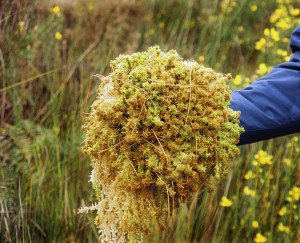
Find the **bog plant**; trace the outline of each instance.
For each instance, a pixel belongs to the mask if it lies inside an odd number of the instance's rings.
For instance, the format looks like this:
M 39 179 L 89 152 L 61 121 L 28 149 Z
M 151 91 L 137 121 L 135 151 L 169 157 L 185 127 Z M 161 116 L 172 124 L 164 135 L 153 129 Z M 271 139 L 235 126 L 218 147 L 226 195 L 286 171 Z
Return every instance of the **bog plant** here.
M 166 217 L 171 215 L 173 211 L 194 194 L 203 184 L 212 189 L 212 179 L 225 175 L 229 167 L 231 157 L 240 152 L 236 146 L 239 136 L 243 129 L 239 127 L 238 122 L 239 112 L 229 109 L 231 91 L 227 83 L 231 78 L 230 74 L 225 75 L 217 73 L 193 61 L 186 61 L 178 55 L 177 51 L 162 52 L 158 46 L 153 46 L 148 51 L 129 55 L 121 55 L 111 62 L 111 73 L 105 77 L 101 77 L 102 81 L 97 91 L 98 95 L 92 106 L 83 129 L 86 133 L 86 137 L 83 152 L 91 157 L 93 170 L 90 177 L 97 195 L 98 202 L 94 206 L 85 209 L 97 209 L 97 215 L 94 223 L 100 227 L 100 235 L 103 241 L 116 240 L 122 241 L 129 240 L 140 240 L 144 234 L 150 234 L 151 219 L 155 219 L 163 230 L 165 227 Z

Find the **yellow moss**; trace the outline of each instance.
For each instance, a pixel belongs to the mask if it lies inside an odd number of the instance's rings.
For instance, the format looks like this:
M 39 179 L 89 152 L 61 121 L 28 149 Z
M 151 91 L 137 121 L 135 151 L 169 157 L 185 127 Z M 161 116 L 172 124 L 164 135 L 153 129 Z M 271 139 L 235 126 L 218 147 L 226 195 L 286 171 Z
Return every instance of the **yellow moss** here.
M 161 229 L 165 228 L 163 219 L 190 197 L 204 184 L 211 187 L 211 178 L 226 175 L 230 158 L 239 152 L 236 144 L 243 129 L 239 127 L 238 122 L 239 113 L 229 108 L 231 91 L 226 82 L 231 79 L 231 75 L 222 75 L 193 61 L 185 61 L 173 50 L 166 53 L 162 52 L 159 47 L 150 47 L 147 52 L 137 53 L 130 55 L 121 55 L 111 62 L 112 72 L 106 77 L 102 81 L 97 92 L 98 96 L 94 102 L 83 129 L 86 133 L 85 145 L 82 152 L 91 157 L 93 170 L 91 179 L 97 192 L 98 200 L 96 224 L 101 228 L 101 238 L 107 239 L 115 237 L 121 241 L 127 237 L 133 240 L 142 237 L 142 234 L 149 234 L 151 218 L 155 218 L 159 222 Z

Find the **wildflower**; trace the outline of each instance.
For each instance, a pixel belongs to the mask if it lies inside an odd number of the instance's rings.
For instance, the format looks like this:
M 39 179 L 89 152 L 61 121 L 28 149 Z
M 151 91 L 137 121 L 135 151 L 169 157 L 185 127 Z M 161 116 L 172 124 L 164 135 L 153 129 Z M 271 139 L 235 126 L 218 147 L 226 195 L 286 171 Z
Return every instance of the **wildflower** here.
M 159 28 L 161 28 L 161 29 L 165 27 L 165 26 L 164 22 L 160 22 L 159 24 Z
M 258 221 L 254 220 L 252 223 L 252 227 L 255 229 L 259 227 L 259 225 Z
M 190 28 L 193 28 L 194 27 L 196 23 L 195 19 L 192 19 L 190 24 Z
M 278 55 L 282 55 L 282 51 L 283 53 L 282 49 L 278 49 L 276 52 Z
M 289 229 L 290 230 L 288 226 L 285 226 L 281 223 L 283 222 L 280 222 L 277 228 L 278 230 L 282 232 L 289 233 Z
M 256 10 L 258 9 L 257 5 L 251 5 L 251 7 L 250 8 L 252 12 L 258 11 Z
M 248 188 L 250 187 L 246 186 L 245 186 L 243 190 L 243 193 L 248 196 L 254 197 L 255 195 L 255 191 Z
M 294 16 L 298 16 L 300 12 L 300 11 L 297 7 L 296 9 L 292 9 L 290 12 L 291 15 Z
M 298 201 L 300 198 L 300 187 L 294 186 L 293 187 L 289 192 L 289 196 L 290 196 L 296 201 Z
M 262 184 L 266 181 L 262 178 L 260 180 L 261 185 Z
M 155 31 L 152 27 L 149 31 L 150 36 L 151 35 L 154 35 Z
M 233 1 L 229 4 L 233 7 L 236 7 L 238 5 L 237 2 Z
M 90 11 L 94 9 L 94 4 L 90 3 L 88 5 L 88 10 L 90 10 Z
M 230 5 L 227 9 L 227 12 L 230 13 L 234 10 L 233 9 Z
M 291 159 L 285 158 L 284 157 L 283 162 L 288 166 L 292 165 L 291 164 Z
M 269 36 L 270 34 L 270 30 L 267 28 L 264 29 L 264 34 L 265 36 Z
M 57 32 L 55 33 L 55 37 L 57 40 L 61 40 L 63 37 L 61 33 L 59 32 Z
M 285 37 L 283 39 L 282 37 L 282 42 L 285 43 L 289 43 L 290 39 L 289 41 L 289 38 Z
M 286 30 L 290 28 L 290 19 L 288 18 L 283 18 L 285 19 L 280 19 L 280 21 L 276 23 L 276 27 L 278 27 L 278 28 Z
M 278 42 L 280 39 L 279 34 L 278 30 L 277 32 L 274 28 L 271 28 L 270 31 L 271 38 L 276 42 Z
M 268 73 L 268 69 L 265 63 L 261 63 L 259 64 L 259 68 L 257 72 L 257 73 L 263 76 L 264 75 Z
M 298 142 L 298 137 L 294 136 L 293 139 L 294 142 Z
M 289 61 L 292 56 L 292 54 L 289 56 L 284 57 L 284 59 L 287 63 Z
M 265 38 L 261 38 L 260 40 L 255 43 L 255 49 L 257 50 L 261 50 L 266 44 L 266 39 Z
M 286 207 L 282 207 L 279 211 L 278 214 L 281 216 L 285 215 L 287 212 L 287 211 Z
M 60 7 L 59 6 L 55 6 L 52 8 L 52 12 L 56 14 L 59 14 L 60 12 Z
M 272 155 L 268 155 L 266 151 L 260 150 L 256 155 L 255 153 L 255 158 L 259 163 L 263 165 L 266 164 L 271 165 L 272 163 L 272 157 L 273 159 Z M 261 68 L 262 70 L 264 67 L 264 65 L 262 65 Z
M 287 200 L 285 201 L 292 202 L 293 198 L 289 196 L 285 199 Z
M 228 197 L 223 196 L 221 201 L 220 204 L 221 206 L 226 207 L 232 207 L 230 206 L 234 203 L 232 201 L 227 198 Z
M 298 215 L 294 215 L 294 219 L 297 220 L 299 219 L 299 216 Z
M 202 55 L 200 56 L 199 56 L 198 60 L 199 62 L 203 62 L 205 59 L 206 58 Z
M 263 243 L 267 241 L 267 238 L 260 233 L 257 233 L 254 239 L 255 242 L 259 243 Z
M 241 32 L 245 29 L 244 28 L 243 26 L 238 26 L 238 28 L 237 28 L 239 32 Z
M 241 82 L 241 76 L 240 75 L 236 75 L 235 80 L 234 78 L 234 83 L 235 85 L 239 85 Z
M 247 172 L 244 177 L 247 181 L 248 180 L 255 177 L 252 172 L 253 171 L 247 171 Z
M 280 8 L 276 9 L 270 17 L 270 22 L 273 23 L 277 22 L 280 18 L 283 12 L 284 11 Z
M 300 148 L 298 147 L 295 148 L 296 153 L 299 153 L 300 152 Z
M 20 21 L 19 24 L 19 28 L 20 32 L 23 32 L 25 24 L 25 22 L 24 21 Z

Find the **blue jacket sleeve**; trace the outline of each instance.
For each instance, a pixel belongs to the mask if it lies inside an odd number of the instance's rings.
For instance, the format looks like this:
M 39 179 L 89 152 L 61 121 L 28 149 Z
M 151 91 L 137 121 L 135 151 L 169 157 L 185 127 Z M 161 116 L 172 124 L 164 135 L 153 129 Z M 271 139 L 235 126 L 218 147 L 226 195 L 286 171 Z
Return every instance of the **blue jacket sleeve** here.
M 269 74 L 257 80 L 245 89 L 234 91 L 231 96 L 231 103 L 230 107 L 235 110 L 241 111 L 240 124 L 246 131 L 240 135 L 239 145 L 246 144 L 268 139 L 293 133 L 300 132 L 300 24 L 292 34 L 290 44 L 293 55 L 289 61 L 278 65 L 273 68 Z

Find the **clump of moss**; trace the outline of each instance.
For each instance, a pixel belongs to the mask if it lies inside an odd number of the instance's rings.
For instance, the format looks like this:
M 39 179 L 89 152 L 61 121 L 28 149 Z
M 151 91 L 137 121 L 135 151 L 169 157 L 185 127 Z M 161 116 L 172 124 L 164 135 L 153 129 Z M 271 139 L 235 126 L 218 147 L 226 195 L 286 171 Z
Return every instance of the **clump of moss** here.
M 89 115 L 83 128 L 86 133 L 85 145 L 82 152 L 91 157 L 93 170 L 91 180 L 96 191 L 98 202 L 93 208 L 98 211 L 95 221 L 100 229 L 102 239 L 108 241 L 112 239 L 122 241 L 126 239 L 137 240 L 144 234 L 149 234 L 151 219 L 155 218 L 163 229 L 165 218 L 190 197 L 204 184 L 211 188 L 211 178 L 217 178 L 226 174 L 230 158 L 239 152 L 236 146 L 239 136 L 243 129 L 239 127 L 238 122 L 239 113 L 229 108 L 231 91 L 226 82 L 231 79 L 231 75 L 220 74 L 193 61 L 184 61 L 174 49 L 166 53 L 162 52 L 159 47 L 150 47 L 147 52 L 136 53 L 131 55 L 121 55 L 111 62 L 112 71 L 108 76 L 103 77 Z

